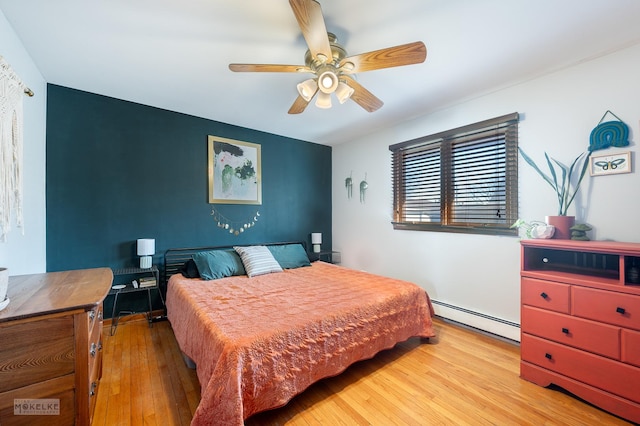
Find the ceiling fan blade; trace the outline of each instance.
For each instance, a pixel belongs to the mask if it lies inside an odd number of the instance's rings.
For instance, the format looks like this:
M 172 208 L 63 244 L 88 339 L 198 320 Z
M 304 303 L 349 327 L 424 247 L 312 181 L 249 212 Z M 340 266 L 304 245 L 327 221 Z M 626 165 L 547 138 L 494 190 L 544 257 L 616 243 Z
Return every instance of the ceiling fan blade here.
M 354 89 L 354 93 L 352 94 L 350 99 L 354 101 L 367 111 L 369 112 L 373 112 L 377 110 L 383 106 L 383 102 L 366 89 L 355 80 L 351 77 L 347 75 L 342 75 L 341 77 L 347 85 Z
M 332 52 L 320 4 L 314 0 L 289 0 L 292 9 L 300 27 L 303 35 L 311 53 L 315 59 L 319 55 L 323 55 L 325 59 L 332 59 Z
M 427 53 L 426 47 L 423 42 L 414 42 L 352 56 L 343 59 L 339 64 L 340 68 L 343 73 L 355 73 L 387 68 L 407 65 L 421 63 L 425 61 Z
M 236 72 L 309 72 L 313 72 L 309 67 L 301 65 L 290 65 L 268 64 L 243 64 L 233 63 L 229 65 L 229 70 Z
M 299 114 L 303 112 L 306 108 L 310 101 L 306 101 L 303 97 L 299 95 L 294 102 L 290 108 L 288 112 L 290 114 Z

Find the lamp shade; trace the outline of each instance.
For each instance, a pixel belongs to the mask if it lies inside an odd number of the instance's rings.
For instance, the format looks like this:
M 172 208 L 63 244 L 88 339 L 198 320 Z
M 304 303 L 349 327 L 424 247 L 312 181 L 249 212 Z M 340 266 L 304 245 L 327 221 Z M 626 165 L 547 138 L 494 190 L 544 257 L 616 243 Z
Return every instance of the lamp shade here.
M 311 237 L 312 247 L 314 253 L 320 253 L 322 241 L 322 233 L 311 233 Z
M 308 102 L 310 101 L 317 91 L 318 87 L 317 83 L 315 79 L 308 79 L 303 82 L 298 84 L 297 87 L 298 92 L 303 99 Z
M 150 256 L 155 254 L 155 239 L 137 239 L 137 256 Z
M 332 104 L 331 101 L 331 97 L 330 93 L 326 93 L 321 91 L 319 91 L 316 100 L 315 105 L 320 108 L 326 109 L 331 108 Z
M 339 80 L 334 70 L 330 68 L 325 67 L 319 71 L 317 84 L 320 91 L 327 94 L 333 93 L 336 89 L 338 85 Z
M 338 85 L 338 86 L 335 92 L 338 99 L 341 104 L 345 103 L 353 94 L 354 93 L 354 89 L 349 86 L 345 83 L 341 81 Z

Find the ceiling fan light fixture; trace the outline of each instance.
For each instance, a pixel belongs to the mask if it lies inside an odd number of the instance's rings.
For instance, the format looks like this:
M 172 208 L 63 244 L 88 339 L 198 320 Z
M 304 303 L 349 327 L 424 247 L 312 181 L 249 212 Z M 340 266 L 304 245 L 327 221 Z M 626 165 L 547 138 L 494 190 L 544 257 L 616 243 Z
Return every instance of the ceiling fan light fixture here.
M 315 79 L 309 79 L 302 82 L 297 85 L 297 89 L 299 94 L 305 101 L 309 102 L 312 98 L 318 89 L 318 85 Z
M 343 104 L 353 95 L 354 91 L 354 89 L 345 83 L 341 81 L 340 81 L 337 88 L 335 92 L 338 99 L 341 104 Z
M 326 93 L 322 91 L 319 91 L 315 104 L 318 108 L 321 108 L 326 109 L 331 108 L 331 97 L 330 93 Z
M 322 84 L 323 88 L 327 90 L 331 88 L 333 85 L 334 80 L 333 79 L 330 75 L 324 75 L 322 78 Z
M 229 64 L 229 69 L 234 72 L 302 72 L 314 74 L 313 78 L 297 85 L 298 95 L 288 112 L 292 114 L 298 114 L 304 111 L 311 99 L 317 94 L 316 105 L 321 108 L 331 108 L 331 94 L 335 92 L 340 102 L 343 103 L 350 99 L 369 112 L 373 112 L 381 108 L 384 103 L 352 78 L 358 73 L 421 63 L 426 60 L 427 50 L 423 42 L 419 41 L 349 56 L 343 46 L 339 44 L 336 35 L 327 31 L 321 6 L 318 0 L 288 0 L 292 9 L 308 48 L 304 57 L 304 65 L 258 64 Z
M 318 87 L 320 91 L 326 94 L 333 93 L 336 89 L 339 82 L 338 77 L 333 70 L 327 70 L 321 71 L 318 75 Z

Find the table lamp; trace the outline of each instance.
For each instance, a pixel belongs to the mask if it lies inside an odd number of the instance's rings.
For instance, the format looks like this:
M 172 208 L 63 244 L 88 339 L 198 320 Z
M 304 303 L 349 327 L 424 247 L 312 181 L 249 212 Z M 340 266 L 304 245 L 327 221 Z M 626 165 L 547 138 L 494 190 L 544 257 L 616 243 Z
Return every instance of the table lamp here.
M 137 255 L 140 256 L 140 268 L 145 269 L 151 268 L 152 264 L 152 257 L 155 253 L 155 239 L 137 239 Z
M 314 254 L 315 253 L 319 253 L 321 248 L 322 240 L 322 233 L 311 233 L 311 240 Z

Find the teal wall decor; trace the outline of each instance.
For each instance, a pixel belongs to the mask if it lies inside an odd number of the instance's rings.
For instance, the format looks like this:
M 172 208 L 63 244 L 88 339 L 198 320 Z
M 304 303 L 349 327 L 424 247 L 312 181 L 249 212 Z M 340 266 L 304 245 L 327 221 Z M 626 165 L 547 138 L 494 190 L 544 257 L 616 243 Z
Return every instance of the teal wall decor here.
M 629 138 L 629 130 L 627 125 L 614 114 L 608 110 L 603 116 L 597 126 L 592 131 L 590 135 L 590 142 L 589 151 L 592 151 L 604 149 L 611 147 L 623 147 L 629 145 L 628 136 Z M 618 120 L 603 122 L 608 113 L 612 115 Z

